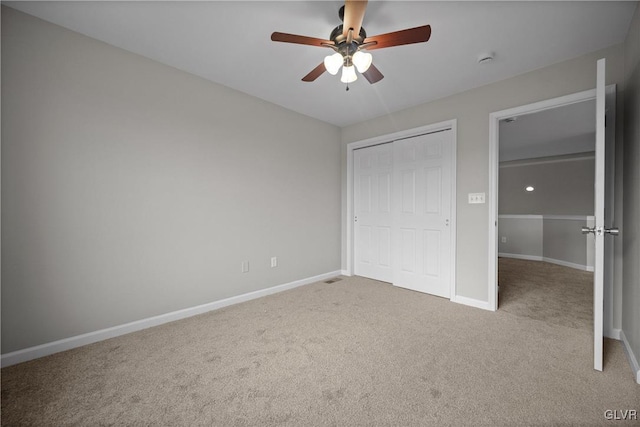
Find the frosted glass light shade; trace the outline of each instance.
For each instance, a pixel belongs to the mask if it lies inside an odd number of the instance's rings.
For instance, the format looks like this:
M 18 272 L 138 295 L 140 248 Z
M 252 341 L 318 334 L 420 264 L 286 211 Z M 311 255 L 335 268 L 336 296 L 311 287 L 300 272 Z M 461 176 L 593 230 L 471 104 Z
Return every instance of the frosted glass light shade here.
M 333 75 L 336 75 L 343 64 L 343 58 L 341 54 L 337 52 L 333 54 L 325 57 L 324 62 L 325 67 L 328 72 Z
M 372 62 L 372 56 L 370 53 L 358 51 L 352 56 L 352 61 L 355 66 L 360 73 L 366 72 L 369 68 Z
M 341 82 L 344 83 L 351 83 L 357 80 L 357 76 L 353 65 L 349 66 L 344 66 L 342 70 Z

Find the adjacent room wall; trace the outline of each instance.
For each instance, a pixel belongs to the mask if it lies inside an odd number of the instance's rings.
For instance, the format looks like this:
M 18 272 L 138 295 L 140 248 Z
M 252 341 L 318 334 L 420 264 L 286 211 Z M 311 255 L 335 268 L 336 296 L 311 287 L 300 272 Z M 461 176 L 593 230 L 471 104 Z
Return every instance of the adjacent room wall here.
M 584 268 L 593 270 L 593 262 L 589 262 L 588 250 L 589 244 L 593 245 L 593 239 L 589 236 L 581 234 L 581 227 L 588 225 L 588 219 L 580 220 L 568 220 L 562 217 L 550 218 L 545 217 L 543 227 L 543 258 L 551 262 L 564 263 L 568 266 L 575 265 L 576 268 Z
M 528 159 L 545 157 L 551 155 L 550 153 L 555 156 L 570 155 L 576 153 L 594 152 L 595 148 L 595 132 L 566 139 L 562 139 L 553 141 L 545 141 L 523 147 L 515 146 L 509 146 L 507 142 L 503 148 L 502 139 L 502 134 L 504 127 L 509 125 L 501 121 L 499 129 L 501 141 L 499 158 L 501 162 L 508 161 L 515 161 L 521 159 Z M 595 118 L 595 100 L 589 101 L 594 107 L 593 115 Z
M 588 226 L 593 227 L 593 216 L 547 215 L 498 215 L 498 255 L 502 257 L 523 259 L 548 262 L 582 270 L 593 271 L 594 267 L 593 248 L 594 243 L 592 235 L 582 235 L 581 227 Z
M 550 158 L 546 160 L 524 161 L 517 161 L 500 164 L 499 179 L 499 214 L 578 215 L 594 215 L 594 156 L 569 159 L 562 159 Z M 530 185 L 534 187 L 534 191 L 530 192 L 525 191 L 525 187 Z
M 640 362 L 640 4 L 636 9 L 625 44 L 624 120 L 623 179 L 624 183 L 623 208 L 623 227 L 621 231 L 623 250 L 622 329 L 625 337 L 636 359 L 636 363 Z M 640 383 L 640 367 L 635 365 L 637 380 Z
M 342 266 L 346 268 L 346 147 L 348 143 L 452 119 L 457 119 L 457 262 L 456 271 L 458 295 L 482 302 L 488 302 L 488 203 L 493 202 L 489 194 L 486 204 L 468 204 L 468 193 L 483 192 L 488 193 L 489 179 L 489 113 L 595 88 L 596 77 L 596 60 L 603 57 L 607 57 L 607 84 L 622 83 L 624 65 L 623 61 L 624 51 L 622 44 L 613 47 L 566 61 L 512 78 L 474 89 L 455 95 L 343 128 L 342 132 L 343 154 L 342 174 L 343 222 L 343 254 Z M 438 84 L 425 75 L 425 84 Z M 614 295 L 618 295 L 622 290 L 615 288 Z
M 499 236 L 498 249 L 500 256 L 514 256 L 527 255 L 534 259 L 543 260 L 581 269 L 593 269 L 593 262 L 589 263 L 587 254 L 588 236 L 581 234 L 581 227 L 587 225 L 586 217 L 594 214 L 594 192 L 593 187 L 595 170 L 594 153 L 500 162 L 499 179 Z M 539 234 L 522 232 L 539 223 Z M 534 191 L 528 192 L 524 189 L 528 186 L 534 186 Z M 502 242 L 502 238 L 507 238 L 507 243 Z
M 499 216 L 498 249 L 499 254 L 517 255 L 521 255 L 525 259 L 531 259 L 542 260 L 543 254 L 543 219 L 542 215 L 521 216 Z
M 13 351 L 330 272 L 340 270 L 340 129 L 7 8 L 2 9 L 2 354 Z M 241 261 L 249 260 L 250 272 L 241 274 Z M 278 256 L 278 268 L 270 268 L 270 257 Z

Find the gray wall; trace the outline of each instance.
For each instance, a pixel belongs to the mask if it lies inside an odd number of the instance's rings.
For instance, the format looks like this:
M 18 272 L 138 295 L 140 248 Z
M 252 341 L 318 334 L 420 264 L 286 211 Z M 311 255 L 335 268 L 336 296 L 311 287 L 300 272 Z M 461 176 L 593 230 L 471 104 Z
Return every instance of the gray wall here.
M 498 224 L 498 249 L 500 256 L 521 256 L 526 259 L 547 261 L 582 269 L 593 268 L 594 264 L 593 255 L 593 238 L 582 234 L 580 230 L 582 226 L 592 225 L 594 217 L 554 215 L 499 215 Z
M 587 221 L 569 221 L 562 219 L 549 219 L 545 218 L 543 228 L 543 257 L 553 260 L 557 260 L 579 265 L 593 267 L 593 263 L 588 264 L 587 243 L 587 236 L 581 233 L 581 227 L 587 225 Z
M 2 7 L 2 354 L 20 349 L 329 272 L 340 270 L 340 134 L 337 128 L 152 61 L 10 9 Z M 250 273 L 240 274 L 241 261 L 250 260 Z M 270 269 L 270 256 L 278 256 L 279 267 Z
M 594 192 L 593 188 L 595 168 L 594 156 L 574 155 L 541 159 L 521 160 L 501 163 L 499 173 L 499 215 L 565 215 L 588 216 L 594 214 Z M 564 219 L 545 219 L 541 223 L 541 236 L 528 235 L 531 242 L 524 241 L 527 235 L 517 235 L 521 249 L 529 249 L 533 245 L 541 245 L 540 254 L 530 252 L 530 255 L 539 255 L 545 259 L 561 261 L 579 265 L 593 267 L 593 263 L 589 263 L 587 258 L 587 236 L 581 234 L 580 229 L 587 222 Z M 505 234 L 504 219 L 499 219 L 499 231 L 501 237 Z M 523 254 L 528 252 L 510 252 L 503 249 L 503 243 L 499 242 L 499 252 Z M 530 185 L 536 189 L 532 192 L 527 192 L 524 188 Z M 532 221 L 519 220 L 518 225 L 527 224 Z M 513 234 L 516 230 L 506 230 Z
M 556 215 L 594 215 L 594 157 L 563 161 L 541 162 L 511 162 L 507 164 L 501 164 L 499 172 L 499 214 L 533 214 Z M 524 188 L 530 184 L 536 189 L 532 192 L 526 192 Z
M 540 258 L 543 256 L 543 218 L 539 216 L 532 218 L 519 218 L 499 217 L 499 229 L 498 252 L 505 254 L 523 255 Z
M 623 221 L 622 238 L 623 250 L 622 329 L 633 351 L 638 362 L 640 362 L 640 4 L 637 8 L 625 44 L 624 122 L 624 150 L 623 179 L 624 183 L 623 208 Z
M 468 193 L 477 192 L 488 193 L 489 179 L 489 115 L 493 112 L 594 88 L 596 79 L 596 60 L 603 57 L 607 57 L 607 84 L 622 83 L 624 66 L 623 60 L 624 50 L 622 44 L 613 47 L 543 68 L 509 79 L 474 89 L 455 95 L 347 127 L 342 129 L 343 159 L 342 169 L 343 205 L 343 269 L 346 265 L 346 147 L 348 143 L 456 118 L 457 122 L 457 257 L 456 274 L 458 295 L 482 301 L 488 301 L 488 204 L 469 205 L 467 201 Z M 425 76 L 425 84 L 438 84 L 429 80 L 429 76 Z M 622 291 L 619 286 L 614 289 L 614 296 Z M 613 311 L 620 311 L 618 306 Z

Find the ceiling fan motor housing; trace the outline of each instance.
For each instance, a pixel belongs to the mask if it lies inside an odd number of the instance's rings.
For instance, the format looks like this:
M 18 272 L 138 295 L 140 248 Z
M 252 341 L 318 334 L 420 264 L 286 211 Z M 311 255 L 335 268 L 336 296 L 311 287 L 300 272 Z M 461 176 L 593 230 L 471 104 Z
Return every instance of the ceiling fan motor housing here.
M 329 39 L 335 43 L 335 50 L 341 54 L 345 59 L 345 65 L 352 65 L 350 63 L 346 64 L 346 60 L 350 62 L 350 58 L 359 48 L 362 43 L 366 38 L 366 30 L 361 26 L 358 38 L 354 37 L 352 43 L 347 43 L 347 38 L 343 34 L 343 25 L 341 24 L 332 31 Z
M 347 39 L 343 34 L 343 23 L 335 28 L 331 33 L 329 39 L 334 42 L 338 45 L 346 41 Z M 358 38 L 354 36 L 354 41 L 357 41 L 359 45 L 363 42 L 366 37 L 366 33 L 365 29 L 361 26 Z

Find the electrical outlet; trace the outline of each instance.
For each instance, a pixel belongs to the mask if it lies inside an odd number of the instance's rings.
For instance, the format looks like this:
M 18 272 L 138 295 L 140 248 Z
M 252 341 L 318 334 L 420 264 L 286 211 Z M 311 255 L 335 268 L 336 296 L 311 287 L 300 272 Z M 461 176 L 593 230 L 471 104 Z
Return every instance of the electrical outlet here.
M 505 243 L 507 242 L 507 238 L 506 236 L 502 236 L 501 239 L 501 243 Z
M 271 257 L 271 266 L 272 268 L 277 267 L 278 263 L 277 262 L 277 257 Z
M 243 273 L 245 273 L 249 272 L 249 261 L 243 261 L 241 264 L 241 272 Z
M 468 203 L 471 204 L 484 204 L 485 202 L 485 193 L 469 193 L 468 196 Z

